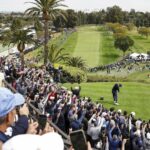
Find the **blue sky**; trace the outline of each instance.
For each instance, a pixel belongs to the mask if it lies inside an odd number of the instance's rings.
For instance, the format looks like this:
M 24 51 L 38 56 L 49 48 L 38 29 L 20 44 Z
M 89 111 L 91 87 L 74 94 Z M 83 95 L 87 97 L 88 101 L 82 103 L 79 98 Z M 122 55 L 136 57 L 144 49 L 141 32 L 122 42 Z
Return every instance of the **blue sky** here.
M 116 5 L 120 6 L 123 10 L 128 10 L 128 11 L 132 8 L 136 10 L 137 11 L 150 11 L 150 0 L 65 0 L 64 4 L 68 5 L 69 8 L 77 10 L 91 11 L 92 10 L 106 9 L 106 8 L 111 6 Z M 23 11 L 27 8 L 31 6 L 30 4 L 25 4 L 25 2 L 33 1 L 35 0 L 0 0 L 0 11 Z

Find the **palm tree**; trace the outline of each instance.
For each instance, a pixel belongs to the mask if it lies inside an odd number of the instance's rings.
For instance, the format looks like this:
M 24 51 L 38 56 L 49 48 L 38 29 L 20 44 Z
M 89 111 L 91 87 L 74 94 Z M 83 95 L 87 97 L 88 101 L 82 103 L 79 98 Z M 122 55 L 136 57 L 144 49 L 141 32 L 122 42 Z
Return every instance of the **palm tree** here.
M 20 52 L 20 56 L 22 69 L 24 68 L 24 54 L 25 46 L 26 44 L 30 44 L 35 42 L 29 34 L 28 36 L 28 34 L 30 30 L 15 30 L 14 32 L 10 31 L 6 32 L 4 35 L 4 40 L 3 45 L 8 45 L 9 47 L 12 43 L 14 45 L 12 46 L 17 46 L 18 51 Z
M 73 67 L 77 67 L 82 69 L 85 70 L 86 68 L 86 64 L 85 60 L 84 60 L 80 57 L 70 57 L 66 62 L 66 64 Z
M 66 61 L 64 60 L 68 59 L 68 54 L 66 53 L 62 53 L 63 50 L 64 52 L 64 48 L 57 48 L 56 45 L 52 44 L 49 50 L 49 55 L 48 56 L 49 60 L 51 63 L 55 63 L 59 62 L 63 60 Z
M 39 16 L 37 17 L 41 16 L 44 21 L 44 64 L 48 63 L 47 62 L 48 56 L 48 44 L 49 36 L 48 27 L 48 23 L 51 19 L 52 22 L 56 17 L 57 16 L 62 15 L 60 16 L 65 16 L 61 13 L 61 9 L 60 11 L 59 7 L 67 7 L 60 2 L 62 2 L 65 0 L 35 0 L 35 2 L 29 2 L 34 5 L 34 6 L 26 10 L 25 13 L 26 14 L 31 16 L 32 14 L 33 18 L 35 16 Z

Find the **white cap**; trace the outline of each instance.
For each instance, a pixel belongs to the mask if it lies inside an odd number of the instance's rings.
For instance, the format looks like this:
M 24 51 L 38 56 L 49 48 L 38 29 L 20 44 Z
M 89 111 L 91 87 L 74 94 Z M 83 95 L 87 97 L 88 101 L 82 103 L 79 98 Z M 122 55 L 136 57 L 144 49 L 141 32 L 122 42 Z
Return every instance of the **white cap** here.
M 7 70 L 8 70 L 8 66 L 5 66 L 4 69 Z
M 2 149 L 5 150 L 35 150 L 39 149 L 40 150 L 49 150 L 47 149 L 56 150 L 63 150 L 64 148 L 64 144 L 62 139 L 60 135 L 56 133 L 52 132 L 45 134 L 41 136 L 39 135 L 26 134 L 15 136 L 9 140 L 5 143 L 3 144 Z
M 131 115 L 135 116 L 135 112 L 131 112 Z
M 150 140 L 150 134 L 149 131 L 146 135 L 147 139 Z
M 123 111 L 120 109 L 118 109 L 118 113 L 121 113 Z
M 70 91 L 68 91 L 68 94 L 72 94 L 72 92 Z
M 75 89 L 78 90 L 80 88 L 76 86 Z

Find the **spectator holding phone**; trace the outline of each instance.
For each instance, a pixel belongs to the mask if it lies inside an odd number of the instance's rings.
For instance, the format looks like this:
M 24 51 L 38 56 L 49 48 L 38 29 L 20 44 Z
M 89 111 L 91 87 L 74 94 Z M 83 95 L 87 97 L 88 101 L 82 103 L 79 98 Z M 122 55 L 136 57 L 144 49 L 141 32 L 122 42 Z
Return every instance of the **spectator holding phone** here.
M 22 116 L 21 120 L 14 126 L 14 132 L 11 130 L 7 136 L 7 134 L 6 129 L 12 125 L 14 124 L 15 117 L 16 113 L 16 107 L 23 104 L 25 101 L 24 97 L 20 94 L 16 93 L 17 94 L 14 94 L 9 90 L 6 88 L 0 88 L 0 139 L 1 145 L 9 139 L 12 135 L 13 134 L 15 135 L 18 130 L 19 133 L 23 131 L 24 127 L 27 126 L 26 128 L 28 128 L 28 119 L 26 119 L 26 116 Z M 23 113 L 24 112 L 21 112 L 21 116 Z M 19 124 L 19 129 L 18 127 Z M 22 130 L 21 128 L 22 126 Z M 6 131 L 6 135 L 5 133 Z
M 26 102 L 25 101 L 24 97 L 21 94 L 17 93 L 13 94 L 11 91 L 6 88 L 2 88 L 1 86 L 0 91 L 0 147 L 4 143 L 9 139 L 14 136 L 21 134 L 25 134 L 26 132 L 31 133 L 32 133 L 34 129 L 34 132 L 36 127 L 37 129 L 37 124 L 36 126 L 32 126 L 36 123 L 30 125 L 28 122 L 28 119 L 29 111 L 26 104 L 23 103 Z M 19 115 L 18 119 L 15 117 L 17 116 L 16 107 L 18 110 Z M 17 108 L 17 107 L 21 105 L 24 104 L 24 105 L 21 107 Z M 18 120 L 16 122 L 15 119 L 17 119 Z
M 114 133 L 112 132 L 116 129 L 115 128 L 119 129 L 118 128 L 117 126 L 116 128 L 114 123 L 108 133 L 109 145 L 109 150 L 116 150 L 120 148 L 121 148 L 121 138 L 118 136 L 121 136 L 116 134 L 118 133 Z

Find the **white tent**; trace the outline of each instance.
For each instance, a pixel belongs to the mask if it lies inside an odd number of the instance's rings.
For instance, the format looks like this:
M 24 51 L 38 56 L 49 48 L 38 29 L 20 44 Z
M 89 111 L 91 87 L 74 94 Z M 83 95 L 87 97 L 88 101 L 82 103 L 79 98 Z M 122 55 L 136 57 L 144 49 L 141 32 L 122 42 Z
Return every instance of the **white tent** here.
M 144 53 L 142 53 L 140 54 L 142 59 L 148 59 L 148 54 Z
M 130 56 L 131 59 L 139 59 L 137 58 L 141 55 L 138 53 L 132 53 Z

